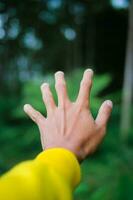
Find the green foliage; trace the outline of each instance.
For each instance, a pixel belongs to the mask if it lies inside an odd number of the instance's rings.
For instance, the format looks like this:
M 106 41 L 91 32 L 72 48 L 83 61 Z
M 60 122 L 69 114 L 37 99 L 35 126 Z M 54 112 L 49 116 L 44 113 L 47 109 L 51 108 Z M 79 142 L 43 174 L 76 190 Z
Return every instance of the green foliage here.
M 133 143 L 133 135 L 130 133 L 130 140 L 128 146 L 122 146 L 119 136 L 120 134 L 119 128 L 120 106 L 118 105 L 120 93 L 106 94 L 106 98 L 111 97 L 112 100 L 117 103 L 114 108 L 108 128 L 108 132 L 103 144 L 93 156 L 88 158 L 82 165 L 83 178 L 81 183 L 75 192 L 75 200 L 116 200 L 133 199 L 133 194 L 132 190 L 133 186 L 133 177 L 132 179 L 133 163 L 132 161 L 133 153 L 132 147 Z M 41 83 L 45 82 L 49 83 L 57 104 L 57 97 L 54 85 L 53 75 L 42 77 L 38 80 L 36 79 L 26 82 L 22 86 L 21 98 L 8 98 L 4 96 L 0 98 L 1 122 L 0 131 L 0 144 L 1 148 L 0 157 L 0 171 L 3 173 L 17 163 L 21 161 L 34 158 L 41 150 L 41 147 L 38 128 L 36 126 L 25 114 L 23 110 L 23 106 L 25 103 L 29 103 L 44 114 L 46 117 L 46 109 L 43 103 L 40 90 Z M 94 83 L 91 94 L 91 109 L 95 116 L 101 103 L 105 99 L 100 96 L 102 92 L 109 84 L 112 78 L 107 74 L 102 75 L 95 75 Z M 66 74 L 67 85 L 69 96 L 72 101 L 75 101 L 78 93 L 80 81 L 81 82 L 83 70 L 79 69 Z
M 133 185 L 133 166 L 132 162 L 133 152 L 133 134 L 131 128 L 127 146 L 123 147 L 120 141 L 120 132 L 119 127 L 120 115 L 121 91 L 123 76 L 123 72 L 125 49 L 125 45 L 127 38 L 127 29 L 128 9 L 113 10 L 110 0 L 104 0 L 100 1 L 92 0 L 85 1 L 73 0 L 62 0 L 53 4 L 53 1 L 32 1 L 25 0 L 21 1 L 0 1 L 1 20 L 0 69 L 0 143 L 1 150 L 0 153 L 0 172 L 3 173 L 17 163 L 24 160 L 34 158 L 41 150 L 38 127 L 24 114 L 23 105 L 27 103 L 32 105 L 46 116 L 46 109 L 42 101 L 40 86 L 42 82 L 49 82 L 55 99 L 57 104 L 57 96 L 54 87 L 54 82 L 52 74 L 42 77 L 42 74 L 52 72 L 60 69 L 70 71 L 66 75 L 67 84 L 70 98 L 73 102 L 77 96 L 79 88 L 79 84 L 82 77 L 83 70 L 79 69 L 71 72 L 72 67 L 94 65 L 96 65 L 96 70 L 101 73 L 105 72 L 105 75 L 95 75 L 94 79 L 94 83 L 91 94 L 91 110 L 95 118 L 99 107 L 103 100 L 108 99 L 112 99 L 115 104 L 110 122 L 108 128 L 108 133 L 103 144 L 94 156 L 82 164 L 83 175 L 83 181 L 77 189 L 75 195 L 75 199 L 80 200 L 126 200 L 133 199 L 133 195 L 132 191 Z M 102 95 L 103 89 L 105 94 L 103 99 Z M 109 89 L 106 88 L 112 82 Z M 31 9 L 26 12 L 27 7 Z M 112 73 L 111 77 L 107 72 Z M 33 78 L 38 75 L 38 79 Z

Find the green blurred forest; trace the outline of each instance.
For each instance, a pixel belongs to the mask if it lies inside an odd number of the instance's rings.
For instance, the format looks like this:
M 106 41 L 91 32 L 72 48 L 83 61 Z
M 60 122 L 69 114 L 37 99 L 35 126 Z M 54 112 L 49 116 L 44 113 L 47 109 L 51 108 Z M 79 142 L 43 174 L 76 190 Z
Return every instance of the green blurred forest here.
M 41 147 L 38 128 L 25 114 L 23 110 L 23 105 L 28 102 L 46 116 L 46 110 L 41 97 L 40 87 L 41 83 L 46 82 L 50 83 L 52 91 L 57 103 L 57 98 L 54 86 L 54 78 L 53 74 L 58 70 L 64 70 L 70 99 L 74 101 L 77 95 L 80 82 L 84 69 L 89 67 L 93 69 L 95 74 L 91 97 L 91 109 L 95 118 L 99 107 L 103 100 L 110 99 L 114 102 L 114 107 L 107 131 L 107 135 L 104 141 L 95 154 L 82 163 L 83 178 L 81 183 L 75 192 L 75 200 L 133 200 L 133 0 L 100 0 L 25 0 L 21 1 L 17 0 L 12 1 L 8 0 L 0 0 L 0 150 L 0 174 L 4 173 L 16 164 L 21 161 L 34 158 L 42 150 Z

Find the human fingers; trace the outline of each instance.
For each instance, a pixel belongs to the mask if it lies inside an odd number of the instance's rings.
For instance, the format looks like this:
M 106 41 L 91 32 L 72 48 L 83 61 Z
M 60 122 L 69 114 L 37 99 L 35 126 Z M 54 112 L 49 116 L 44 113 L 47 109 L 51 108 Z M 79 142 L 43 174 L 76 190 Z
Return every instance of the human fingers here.
M 108 100 L 107 100 L 103 102 L 100 108 L 97 116 L 95 121 L 98 126 L 101 127 L 106 126 L 107 123 L 111 114 L 112 108 L 113 108 L 113 104 L 112 101 Z
M 42 97 L 46 107 L 47 111 L 48 115 L 49 114 L 55 109 L 56 105 L 51 91 L 48 83 L 43 83 L 41 86 Z
M 33 108 L 30 104 L 25 104 L 24 106 L 24 110 L 27 115 L 36 123 L 39 125 L 40 123 L 45 121 L 45 117 L 39 112 Z
M 83 75 L 82 82 L 81 80 L 79 92 L 76 102 L 80 105 L 81 105 L 89 106 L 89 100 L 90 94 L 92 83 L 93 71 L 91 69 L 87 69 L 87 71 L 86 69 Z
M 66 84 L 64 76 L 64 73 L 61 71 L 59 71 L 55 73 L 55 86 L 58 98 L 58 105 L 62 107 L 63 107 L 68 103 L 70 102 L 68 97 Z

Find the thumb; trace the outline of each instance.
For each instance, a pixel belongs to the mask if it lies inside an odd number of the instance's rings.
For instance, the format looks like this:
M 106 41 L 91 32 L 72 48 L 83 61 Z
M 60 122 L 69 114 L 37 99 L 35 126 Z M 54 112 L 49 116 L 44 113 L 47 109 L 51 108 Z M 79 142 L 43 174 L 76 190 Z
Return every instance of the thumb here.
M 113 108 L 113 104 L 112 101 L 108 100 L 107 100 L 103 102 L 99 110 L 97 117 L 95 121 L 98 126 L 103 127 L 101 126 L 106 126 L 107 123 L 111 114 L 112 108 Z
M 41 113 L 34 109 L 31 105 L 27 104 L 24 105 L 24 110 L 27 115 L 36 123 L 39 125 L 41 122 L 45 120 L 45 118 Z

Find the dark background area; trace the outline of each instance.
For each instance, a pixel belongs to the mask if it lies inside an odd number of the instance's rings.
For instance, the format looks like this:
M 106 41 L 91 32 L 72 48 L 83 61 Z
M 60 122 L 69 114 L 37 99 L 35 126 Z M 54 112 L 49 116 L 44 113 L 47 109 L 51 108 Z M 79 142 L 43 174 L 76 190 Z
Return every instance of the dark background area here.
M 121 199 L 119 200 L 133 199 L 133 160 L 133 138 L 132 125 L 128 129 L 127 138 L 126 142 L 122 142 L 121 123 L 122 97 L 127 50 L 127 41 L 129 29 L 129 7 L 132 1 L 122 0 L 100 0 L 25 0 L 21 1 L 17 0 L 12 1 L 6 0 L 0 0 L 0 145 L 1 149 L 0 154 L 0 170 L 1 174 L 5 172 L 19 162 L 28 159 L 32 159 L 42 150 L 39 138 L 39 132 L 35 124 L 26 117 L 23 111 L 23 104 L 30 103 L 37 109 L 46 115 L 46 110 L 41 98 L 40 86 L 44 81 L 50 83 L 56 102 L 57 99 L 54 87 L 54 74 L 57 70 L 61 70 L 65 72 L 70 99 L 74 100 L 76 98 L 80 81 L 84 70 L 89 67 L 93 69 L 95 74 L 94 83 L 92 90 L 91 104 L 94 117 L 95 117 L 101 102 L 106 99 L 110 99 L 114 102 L 114 107 L 111 119 L 108 128 L 107 135 L 103 143 L 96 153 L 82 164 L 83 176 L 83 180 L 75 193 L 75 199 L 104 200 Z M 130 105 L 131 115 L 133 117 L 133 107 Z M 133 50 L 131 52 L 133 58 Z

